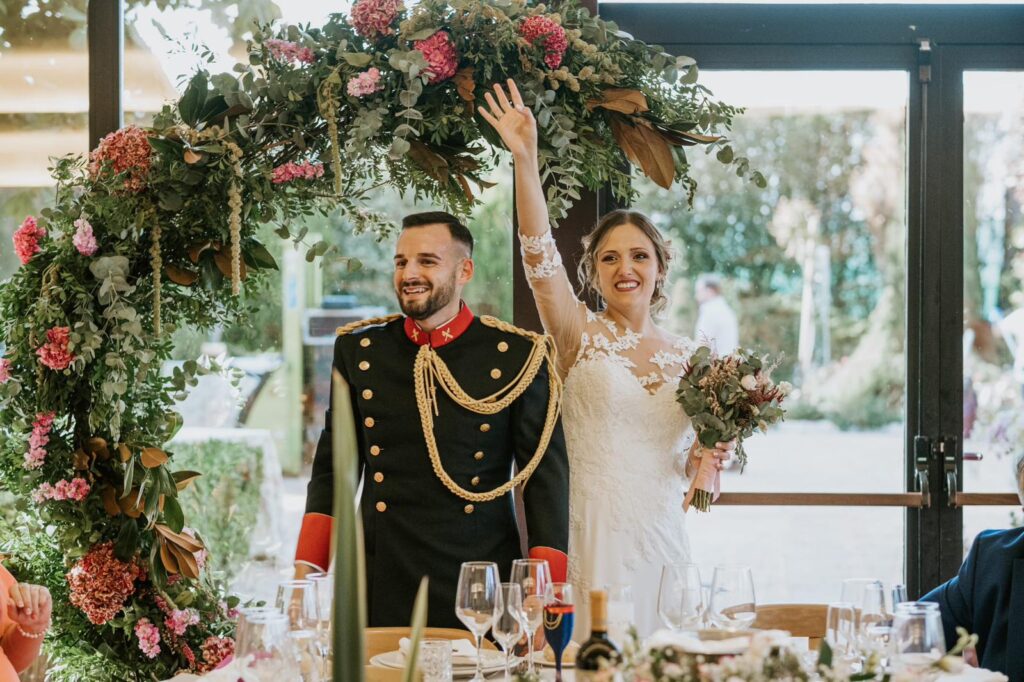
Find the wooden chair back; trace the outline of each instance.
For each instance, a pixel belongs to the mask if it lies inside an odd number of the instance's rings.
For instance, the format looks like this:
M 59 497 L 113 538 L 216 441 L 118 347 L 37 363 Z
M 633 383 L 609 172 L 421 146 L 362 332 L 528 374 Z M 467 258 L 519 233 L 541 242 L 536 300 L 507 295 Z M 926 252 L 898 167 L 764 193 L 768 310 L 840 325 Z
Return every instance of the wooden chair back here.
M 398 650 L 401 639 L 410 637 L 410 627 L 372 627 L 365 630 L 366 664 L 377 654 Z M 475 643 L 475 638 L 469 631 L 451 628 L 437 628 L 427 627 L 424 632 L 424 638 L 431 639 L 444 639 L 451 640 L 464 639 Z M 496 650 L 496 646 L 491 642 L 485 639 L 482 644 L 485 649 Z
M 757 615 L 753 627 L 761 629 L 772 629 L 789 631 L 793 637 L 808 637 L 810 649 L 818 649 L 826 633 L 827 605 L 823 604 L 769 604 L 756 606 Z

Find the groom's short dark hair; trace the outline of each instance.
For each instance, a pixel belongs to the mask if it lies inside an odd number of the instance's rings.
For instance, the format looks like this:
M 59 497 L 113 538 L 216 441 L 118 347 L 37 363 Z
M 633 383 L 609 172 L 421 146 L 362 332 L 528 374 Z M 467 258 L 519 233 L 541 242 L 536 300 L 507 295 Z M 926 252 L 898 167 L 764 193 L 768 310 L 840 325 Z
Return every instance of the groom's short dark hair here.
M 447 226 L 453 239 L 466 247 L 471 258 L 473 254 L 474 240 L 471 232 L 455 215 L 442 211 L 431 211 L 412 214 L 405 216 L 402 221 L 402 230 L 428 225 L 443 224 Z

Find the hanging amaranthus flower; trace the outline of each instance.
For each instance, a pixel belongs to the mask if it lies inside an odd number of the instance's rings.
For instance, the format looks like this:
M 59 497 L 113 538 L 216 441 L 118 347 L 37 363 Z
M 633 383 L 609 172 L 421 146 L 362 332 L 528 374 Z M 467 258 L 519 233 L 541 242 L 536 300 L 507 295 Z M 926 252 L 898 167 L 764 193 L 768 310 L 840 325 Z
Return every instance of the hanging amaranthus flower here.
M 160 244 L 162 233 L 160 225 L 156 220 L 154 215 L 154 223 L 152 231 L 152 241 L 150 249 L 151 263 L 153 282 L 153 323 L 155 335 L 159 336 L 161 332 L 161 311 L 162 267 L 161 246 Z
M 229 225 L 231 240 L 231 260 L 232 293 L 237 296 L 240 292 L 241 272 L 241 247 L 240 243 L 241 221 L 241 215 L 243 203 L 239 186 L 239 182 L 242 178 L 241 160 L 244 154 L 241 149 L 235 142 L 227 141 L 226 145 L 229 151 L 234 176 L 229 186 L 228 193 L 228 202 L 230 210 Z

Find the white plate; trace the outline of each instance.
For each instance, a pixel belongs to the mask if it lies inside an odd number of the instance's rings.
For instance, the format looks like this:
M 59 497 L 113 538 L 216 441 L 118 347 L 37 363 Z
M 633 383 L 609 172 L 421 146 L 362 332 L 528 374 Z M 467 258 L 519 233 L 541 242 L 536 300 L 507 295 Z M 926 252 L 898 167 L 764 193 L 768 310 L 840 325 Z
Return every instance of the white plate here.
M 405 657 L 400 651 L 396 650 L 376 655 L 369 660 L 371 665 L 395 669 L 405 669 Z M 483 672 L 487 674 L 504 670 L 504 654 L 491 650 L 484 650 L 482 654 Z M 461 664 L 453 664 L 453 673 L 456 677 L 463 676 L 473 676 L 475 672 L 475 664 L 469 665 Z
M 533 657 L 535 664 L 545 667 L 555 668 L 556 666 L 555 662 L 546 658 L 543 651 L 537 651 L 539 652 L 534 652 Z M 563 670 L 574 668 L 574 662 L 569 661 L 565 661 L 562 665 Z

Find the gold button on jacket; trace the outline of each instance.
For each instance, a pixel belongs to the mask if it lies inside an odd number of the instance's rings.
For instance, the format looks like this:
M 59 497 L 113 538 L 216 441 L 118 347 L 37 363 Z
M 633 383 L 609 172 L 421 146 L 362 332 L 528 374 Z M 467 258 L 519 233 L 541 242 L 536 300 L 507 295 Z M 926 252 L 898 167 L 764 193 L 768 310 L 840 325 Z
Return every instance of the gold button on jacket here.
M 381 452 L 381 448 L 377 445 L 374 445 L 370 447 L 370 451 L 371 455 L 375 456 L 379 456 Z
M 364 419 L 364 423 L 367 428 L 373 428 L 375 424 L 375 420 L 371 417 L 367 417 Z
M 473 504 L 466 504 L 464 508 L 465 514 L 469 514 L 473 513 L 475 508 Z
M 387 504 L 385 502 L 381 501 L 376 503 L 376 510 L 379 512 L 385 512 L 387 508 Z
M 375 482 L 379 483 L 383 482 L 384 478 L 384 474 L 380 472 L 376 472 L 373 477 Z

